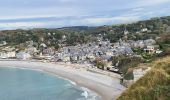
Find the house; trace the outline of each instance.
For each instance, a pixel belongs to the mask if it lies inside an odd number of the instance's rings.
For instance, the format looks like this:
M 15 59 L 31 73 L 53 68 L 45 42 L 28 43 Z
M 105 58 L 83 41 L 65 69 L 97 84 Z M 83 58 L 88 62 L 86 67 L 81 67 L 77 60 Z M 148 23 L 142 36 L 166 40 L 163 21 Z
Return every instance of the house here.
M 16 56 L 16 52 L 14 51 L 1 51 L 0 54 L 0 58 L 4 59 L 11 58 L 15 58 Z
M 144 40 L 145 45 L 147 46 L 148 45 L 152 45 L 156 44 L 156 41 L 153 39 L 146 39 L 148 40 Z
M 2 52 L 1 50 L 0 54 L 0 58 L 3 59 L 4 59 L 8 58 L 8 56 L 6 52 Z
M 46 48 L 48 49 L 44 49 L 43 52 L 44 55 L 54 55 L 55 53 L 55 49 L 53 48 Z
M 139 48 L 137 47 L 141 48 L 144 48 L 145 46 L 145 44 L 143 40 L 139 40 L 135 42 L 133 43 L 135 44 L 133 44 L 135 48 Z
M 136 34 L 140 34 L 140 31 L 136 31 Z
M 64 40 L 67 38 L 66 35 L 63 35 L 62 38 Z
M 157 49 L 155 53 L 158 54 L 162 53 L 164 51 L 162 51 L 158 49 Z
M 6 59 L 9 58 L 15 58 L 16 56 L 16 51 L 14 47 L 6 46 L 8 47 L 5 47 L 1 48 L 0 54 L 0 58 Z
M 133 52 L 130 46 L 118 46 L 120 47 L 115 47 L 117 48 L 113 49 L 114 51 L 113 52 L 115 56 L 115 54 L 118 55 L 116 54 L 120 55 L 124 55 L 124 54 L 128 55 L 132 55 L 133 53 Z
M 16 52 L 14 51 L 9 51 L 8 54 L 8 58 L 15 58 L 16 56 Z
M 112 51 L 108 51 L 104 53 L 109 56 L 113 56 L 113 52 Z
M 71 61 L 77 61 L 78 60 L 78 56 L 77 55 L 73 55 L 70 57 Z
M 31 55 L 28 53 L 24 52 L 20 52 L 16 54 L 16 58 L 18 59 L 25 60 L 31 59 Z
M 154 46 L 146 46 L 148 47 L 144 48 L 144 51 L 150 54 L 151 54 L 155 53 L 155 49 Z
M 6 41 L 2 41 L 1 43 L 0 41 L 0 46 L 8 45 L 7 44 L 7 42 Z
M 48 36 L 52 36 L 51 35 L 50 31 L 49 33 L 47 33 Z
M 67 62 L 71 61 L 70 60 L 70 57 L 68 56 L 64 56 L 62 60 L 62 61 Z
M 130 32 L 125 29 L 124 31 L 124 35 L 128 35 L 129 33 Z
M 84 61 L 84 59 L 85 61 L 87 57 L 86 56 L 84 53 L 85 52 L 79 52 L 78 56 L 78 60 Z
M 141 28 L 141 32 L 147 32 L 149 30 L 147 28 L 143 28 L 142 30 Z
M 26 41 L 26 45 L 29 46 L 33 46 L 34 44 L 34 42 L 32 41 Z
M 41 43 L 40 46 L 40 47 L 47 48 L 47 45 L 45 43 Z
M 87 58 L 90 59 L 94 60 L 95 59 L 95 55 L 94 57 L 93 53 L 89 53 L 88 55 L 87 53 Z
M 26 52 L 32 55 L 37 54 L 39 52 L 36 47 L 27 47 L 29 48 L 25 49 L 25 53 Z
M 50 60 L 51 61 L 55 58 L 53 57 L 55 56 L 44 55 L 40 56 L 41 59 Z

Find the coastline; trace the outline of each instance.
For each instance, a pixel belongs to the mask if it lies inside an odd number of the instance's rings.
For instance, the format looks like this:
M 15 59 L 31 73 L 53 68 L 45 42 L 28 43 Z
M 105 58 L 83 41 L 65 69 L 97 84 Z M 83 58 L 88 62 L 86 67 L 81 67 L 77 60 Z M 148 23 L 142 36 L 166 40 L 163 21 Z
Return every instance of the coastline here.
M 76 83 L 77 85 L 82 86 L 91 90 L 95 92 L 100 96 L 101 96 L 102 100 L 115 100 L 125 89 L 126 88 L 121 85 L 120 86 L 119 79 L 117 78 L 115 78 L 104 75 L 99 74 L 90 72 L 85 70 L 75 69 L 60 64 L 46 63 L 41 62 L 37 61 L 31 62 L 33 61 L 22 61 L 12 60 L 8 61 L 4 60 L 1 60 L 0 63 L 0 67 L 7 67 L 24 68 L 36 70 L 39 70 L 53 74 L 57 75 L 57 76 L 65 78 L 70 80 Z

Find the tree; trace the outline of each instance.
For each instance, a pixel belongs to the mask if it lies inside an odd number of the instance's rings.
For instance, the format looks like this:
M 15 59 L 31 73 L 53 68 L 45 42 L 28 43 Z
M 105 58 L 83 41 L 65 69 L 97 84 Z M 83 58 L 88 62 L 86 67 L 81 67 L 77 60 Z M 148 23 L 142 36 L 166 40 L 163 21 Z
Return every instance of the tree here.
M 95 60 L 97 68 L 104 70 L 106 66 L 106 62 L 99 58 L 98 58 Z

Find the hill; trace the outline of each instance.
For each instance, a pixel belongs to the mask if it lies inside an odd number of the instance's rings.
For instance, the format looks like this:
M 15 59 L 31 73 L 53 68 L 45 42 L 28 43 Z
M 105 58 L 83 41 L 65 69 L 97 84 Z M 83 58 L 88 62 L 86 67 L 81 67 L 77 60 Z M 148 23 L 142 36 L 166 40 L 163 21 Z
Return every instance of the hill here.
M 55 28 L 51 29 L 41 28 L 25 30 L 20 29 L 14 30 L 6 30 L 0 31 L 0 41 L 6 41 L 10 44 L 11 43 L 13 44 L 18 43 L 16 44 L 25 42 L 29 40 L 40 41 L 41 38 L 47 38 L 50 40 L 47 42 L 54 42 L 50 44 L 52 46 L 57 43 L 58 45 L 59 41 L 54 40 L 56 39 L 60 40 L 61 39 L 61 35 L 65 35 L 69 38 L 66 39 L 69 40 L 65 43 L 68 45 L 74 45 L 78 43 L 85 43 L 91 41 L 95 41 L 97 37 L 103 37 L 103 39 L 107 39 L 111 42 L 113 43 L 118 41 L 119 39 L 126 40 L 143 40 L 153 38 L 151 39 L 156 39 L 162 34 L 166 32 L 170 32 L 170 16 L 166 16 L 168 17 L 153 18 L 149 20 L 141 21 L 134 23 L 130 24 L 126 24 L 107 26 L 92 27 L 82 26 L 75 26 L 71 27 Z M 12 40 L 18 39 L 18 37 L 22 37 L 21 34 L 28 38 L 21 40 L 23 41 L 9 41 Z M 48 38 L 47 35 L 47 33 L 56 33 L 57 38 L 53 37 Z M 30 36 L 33 35 L 34 35 L 34 37 Z M 74 40 L 76 41 L 71 41 Z M 72 42 L 74 43 L 69 43 Z
M 170 98 L 170 56 L 163 58 L 161 58 L 147 65 L 153 68 L 145 75 L 145 76 L 141 78 L 134 84 L 125 91 L 118 99 L 119 100 L 169 100 Z

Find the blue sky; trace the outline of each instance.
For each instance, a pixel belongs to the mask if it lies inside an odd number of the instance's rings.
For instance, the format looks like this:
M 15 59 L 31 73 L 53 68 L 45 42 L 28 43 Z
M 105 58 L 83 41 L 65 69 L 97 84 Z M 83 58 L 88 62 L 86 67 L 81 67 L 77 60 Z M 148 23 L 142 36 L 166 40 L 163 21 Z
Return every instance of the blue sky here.
M 95 26 L 106 25 L 117 24 L 134 22 L 140 20 L 148 19 L 153 17 L 166 16 L 170 15 L 169 10 L 170 12 L 170 0 L 0 0 L 0 29 L 6 29 L 27 28 L 52 28 L 70 26 Z

